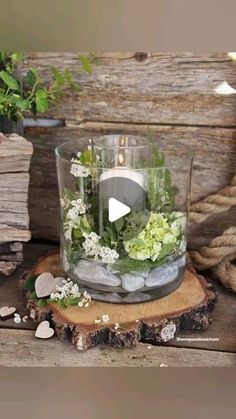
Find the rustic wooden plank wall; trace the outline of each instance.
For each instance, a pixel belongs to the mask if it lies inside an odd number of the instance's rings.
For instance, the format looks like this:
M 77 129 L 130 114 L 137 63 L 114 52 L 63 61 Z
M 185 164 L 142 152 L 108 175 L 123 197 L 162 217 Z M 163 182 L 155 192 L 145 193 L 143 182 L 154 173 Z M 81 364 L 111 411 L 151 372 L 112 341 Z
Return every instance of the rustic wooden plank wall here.
M 31 228 L 34 237 L 58 239 L 58 208 L 57 185 L 55 170 L 54 147 L 62 142 L 85 135 L 120 132 L 133 133 L 145 133 L 148 127 L 154 131 L 162 144 L 175 140 L 188 144 L 193 148 L 195 155 L 192 195 L 192 202 L 228 184 L 236 169 L 236 95 L 219 95 L 214 89 L 226 80 L 232 87 L 236 87 L 236 63 L 225 53 L 202 54 L 182 53 L 149 54 L 115 53 L 97 54 L 94 61 L 92 75 L 78 74 L 79 62 L 77 53 L 33 53 L 28 55 L 24 67 L 24 71 L 33 66 L 38 67 L 43 78 L 50 79 L 50 67 L 54 65 L 61 69 L 70 67 L 81 85 L 81 92 L 69 94 L 58 109 L 51 110 L 45 117 L 63 120 L 65 126 L 52 128 L 42 127 L 27 127 L 24 134 L 34 144 L 34 154 L 31 167 L 30 202 Z M 220 229 L 219 223 L 204 230 L 206 241 Z M 232 224 L 236 218 L 235 213 L 228 215 L 227 223 Z

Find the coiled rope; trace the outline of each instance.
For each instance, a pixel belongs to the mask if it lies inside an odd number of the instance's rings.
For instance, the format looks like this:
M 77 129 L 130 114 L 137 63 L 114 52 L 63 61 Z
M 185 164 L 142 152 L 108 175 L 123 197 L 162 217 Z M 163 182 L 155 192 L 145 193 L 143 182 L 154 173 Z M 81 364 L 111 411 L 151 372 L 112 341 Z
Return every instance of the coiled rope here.
M 189 251 L 189 255 L 193 265 L 198 270 L 210 269 L 214 274 L 226 288 L 230 289 L 236 292 L 236 266 L 232 263 L 236 258 L 236 227 L 231 227 L 223 232 L 223 234 L 213 239 L 208 246 L 204 246 L 196 250 Z M 192 204 L 190 208 L 190 223 L 199 223 L 204 221 L 211 215 L 226 211 L 236 205 L 236 174 L 232 180 L 231 185 L 223 189 L 216 194 L 212 194 L 203 200 Z

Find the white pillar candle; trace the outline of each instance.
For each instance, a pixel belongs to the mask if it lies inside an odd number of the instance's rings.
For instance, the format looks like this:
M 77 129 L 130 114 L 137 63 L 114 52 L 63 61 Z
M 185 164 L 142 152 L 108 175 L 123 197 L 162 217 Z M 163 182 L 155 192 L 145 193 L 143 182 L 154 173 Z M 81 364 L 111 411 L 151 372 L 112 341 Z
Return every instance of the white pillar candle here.
M 140 187 L 144 188 L 144 177 L 141 173 L 128 168 L 124 166 L 122 167 L 116 167 L 113 169 L 109 169 L 103 172 L 100 176 L 100 182 L 115 177 L 125 178 L 132 181 L 136 182 Z

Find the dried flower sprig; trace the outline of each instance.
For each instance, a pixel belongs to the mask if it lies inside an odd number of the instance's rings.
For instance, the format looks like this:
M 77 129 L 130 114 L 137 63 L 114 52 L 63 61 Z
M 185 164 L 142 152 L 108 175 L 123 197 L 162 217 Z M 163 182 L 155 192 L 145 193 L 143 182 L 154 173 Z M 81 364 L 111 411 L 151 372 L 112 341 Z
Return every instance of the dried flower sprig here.
M 87 308 L 89 305 L 91 301 L 91 296 L 86 292 L 88 291 L 80 292 L 79 289 L 78 284 L 76 284 L 68 278 L 64 280 L 64 285 L 61 287 L 56 286 L 56 292 L 50 295 L 50 299 L 47 301 L 51 302 L 56 303 L 62 307 L 66 307 L 71 305 L 73 306 L 77 306 L 81 308 L 83 307 Z

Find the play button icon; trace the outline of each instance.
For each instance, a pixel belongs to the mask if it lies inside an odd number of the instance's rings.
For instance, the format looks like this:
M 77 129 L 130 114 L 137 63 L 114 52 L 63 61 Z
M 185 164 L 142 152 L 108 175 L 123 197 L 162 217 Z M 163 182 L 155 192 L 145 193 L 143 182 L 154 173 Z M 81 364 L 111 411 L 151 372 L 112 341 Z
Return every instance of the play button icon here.
M 112 222 L 113 222 L 130 213 L 131 211 L 130 207 L 124 204 L 118 200 L 114 198 L 110 198 L 109 200 L 108 207 L 108 213 L 109 221 Z
M 124 230 L 126 227 L 126 223 L 130 222 L 132 226 L 128 232 L 130 238 L 135 237 L 143 230 L 148 222 L 150 216 L 149 205 L 144 183 L 134 181 L 132 176 L 128 177 L 130 173 L 125 168 L 123 173 L 127 174 L 127 177 L 121 175 L 113 176 L 113 173 L 108 172 L 109 176 L 100 177 L 100 181 L 94 184 L 94 186 L 91 191 L 91 208 L 90 210 L 93 215 L 95 221 L 99 226 L 98 230 L 99 236 L 103 237 L 104 233 L 108 228 L 110 232 L 113 231 L 116 235 L 116 220 L 123 219 Z

